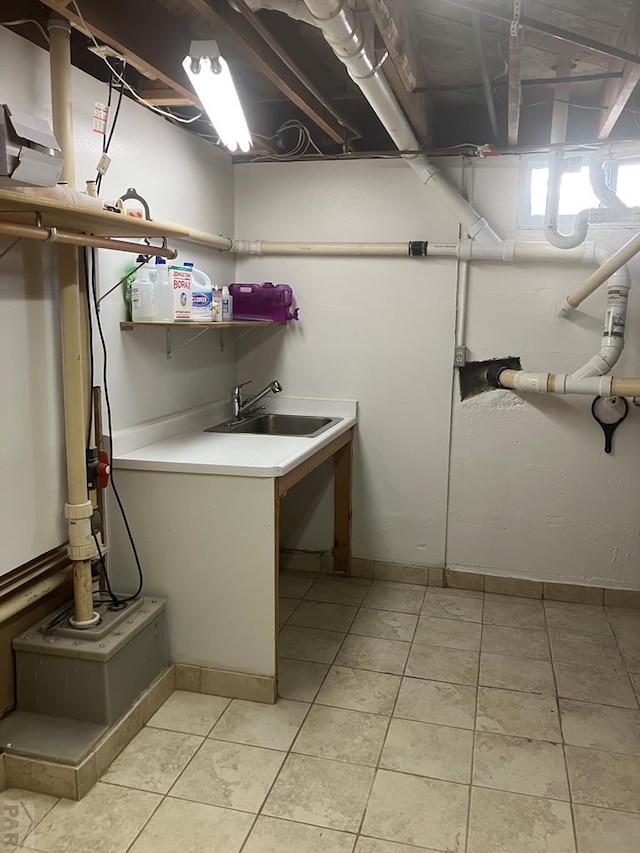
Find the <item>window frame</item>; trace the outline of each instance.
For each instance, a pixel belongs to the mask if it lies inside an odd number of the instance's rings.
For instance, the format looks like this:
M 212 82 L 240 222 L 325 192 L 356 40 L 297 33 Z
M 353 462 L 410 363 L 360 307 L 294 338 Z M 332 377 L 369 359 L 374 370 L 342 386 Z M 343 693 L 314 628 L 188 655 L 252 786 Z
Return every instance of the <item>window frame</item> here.
M 531 187 L 532 173 L 534 169 L 549 168 L 549 154 L 539 154 L 523 158 L 522 171 L 522 183 L 525 190 L 520 192 L 520 197 L 517 221 L 518 228 L 534 228 L 539 229 L 544 227 L 544 215 L 531 215 Z M 607 182 L 616 191 L 618 162 L 607 161 L 604 166 Z M 566 214 L 558 216 L 558 226 L 563 227 L 569 226 L 574 222 L 575 214 Z M 591 152 L 572 155 L 581 158 L 583 167 L 589 164 Z M 640 158 L 633 158 L 633 162 L 640 164 Z

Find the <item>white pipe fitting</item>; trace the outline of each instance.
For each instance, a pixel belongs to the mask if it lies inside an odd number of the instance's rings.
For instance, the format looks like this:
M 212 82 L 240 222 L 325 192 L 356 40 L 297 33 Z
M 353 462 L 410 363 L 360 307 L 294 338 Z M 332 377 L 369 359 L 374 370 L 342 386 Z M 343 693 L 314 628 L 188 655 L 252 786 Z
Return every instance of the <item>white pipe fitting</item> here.
M 262 247 L 264 242 L 260 241 L 255 241 L 235 240 L 235 238 L 232 242 L 231 252 L 237 254 L 262 255 L 263 251 Z

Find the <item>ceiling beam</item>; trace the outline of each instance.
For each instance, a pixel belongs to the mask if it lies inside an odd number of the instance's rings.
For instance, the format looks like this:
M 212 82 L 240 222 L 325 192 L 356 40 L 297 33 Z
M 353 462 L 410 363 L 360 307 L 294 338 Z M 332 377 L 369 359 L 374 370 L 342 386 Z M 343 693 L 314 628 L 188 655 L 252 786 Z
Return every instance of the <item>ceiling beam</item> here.
M 492 130 L 494 142 L 497 142 L 499 135 L 497 118 L 492 83 L 488 69 L 487 63 L 480 17 L 477 13 L 472 13 L 471 17 L 479 63 L 479 67 L 486 104 Z
M 156 106 L 188 106 L 193 104 L 193 98 L 188 99 L 182 96 L 172 89 L 167 87 L 151 87 L 149 88 L 139 88 L 138 91 L 139 96 L 149 103 Z
M 431 99 L 426 93 L 416 91 L 418 85 L 426 75 L 423 72 L 423 62 L 419 56 L 415 36 L 416 31 L 415 12 L 412 4 L 407 4 L 402 0 L 368 0 L 368 4 L 375 27 L 373 39 L 379 45 L 381 38 L 389 57 L 382 63 L 382 71 L 393 91 L 421 145 L 430 145 L 432 140 Z M 381 49 L 376 51 L 376 59 L 381 62 L 385 55 Z
M 263 40 L 267 46 L 271 49 L 306 89 L 338 123 L 342 128 L 343 137 L 347 135 L 352 139 L 359 138 L 363 135 L 343 116 L 339 113 L 308 76 L 285 50 L 275 36 L 244 0 L 235 0 L 235 4 L 238 10 Z
M 184 4 L 192 8 L 212 29 L 212 34 L 227 38 L 250 64 L 278 88 L 293 103 L 335 142 L 342 143 L 349 134 L 331 112 L 309 92 L 306 87 L 242 15 L 235 11 L 226 3 L 220 3 L 214 6 L 206 0 L 184 0 Z
M 605 86 L 603 93 L 602 104 L 606 109 L 601 118 L 598 136 L 602 139 L 606 139 L 612 131 L 620 116 L 640 81 L 640 66 L 627 63 L 624 68 L 622 78 L 618 80 L 609 80 Z M 622 45 L 625 49 L 637 53 L 640 48 L 640 0 L 634 0 L 628 23 L 621 38 Z
M 81 9 L 84 20 L 97 40 L 110 46 L 145 76 L 158 80 L 183 99 L 183 103 L 198 105 L 199 101 L 186 81 L 181 64 L 190 44 L 191 36 L 187 28 L 161 5 L 153 0 L 109 0 L 108 4 L 100 0 L 81 0 Z M 44 4 L 78 28 L 81 32 L 85 32 L 74 6 L 63 0 L 43 0 Z
M 415 6 L 403 0 L 367 0 L 369 9 L 373 17 L 384 42 L 386 48 L 399 76 L 408 92 L 412 92 L 422 81 L 422 77 L 416 39 L 417 28 L 415 18 Z
M 524 40 L 523 33 L 521 29 L 517 35 L 509 35 L 508 68 L 508 141 L 510 146 L 516 146 L 518 142 L 521 103 L 522 55 Z
M 604 55 L 640 66 L 640 56 L 623 49 L 606 44 L 577 33 L 540 21 L 522 15 L 519 20 L 520 26 L 527 30 L 531 30 L 561 41 L 566 42 L 583 47 Z M 511 23 L 512 17 L 505 13 L 503 8 L 482 0 L 444 0 L 449 4 L 505 22 Z

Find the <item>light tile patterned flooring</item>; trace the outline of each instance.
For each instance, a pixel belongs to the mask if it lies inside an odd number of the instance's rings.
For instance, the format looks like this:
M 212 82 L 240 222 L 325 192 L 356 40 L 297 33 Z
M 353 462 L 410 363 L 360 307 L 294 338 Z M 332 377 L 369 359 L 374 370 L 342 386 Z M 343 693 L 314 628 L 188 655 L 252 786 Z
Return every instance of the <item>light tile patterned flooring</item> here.
M 4 833 L 0 853 L 35 851 L 42 853 L 286 853 L 416 853 L 420 850 L 454 853 L 639 853 L 640 841 L 640 610 L 572 604 L 411 585 L 283 574 L 280 649 L 281 700 L 273 706 L 176 691 L 114 763 L 100 783 L 79 803 L 9 790 L 0 795 Z M 21 795 L 27 809 L 14 807 Z

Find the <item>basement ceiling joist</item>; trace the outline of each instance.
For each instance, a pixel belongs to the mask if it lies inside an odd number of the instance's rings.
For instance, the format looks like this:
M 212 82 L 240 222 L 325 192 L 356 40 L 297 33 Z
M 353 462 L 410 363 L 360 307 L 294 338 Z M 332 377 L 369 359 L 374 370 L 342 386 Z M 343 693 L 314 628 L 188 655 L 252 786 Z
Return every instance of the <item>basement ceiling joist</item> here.
M 606 109 L 602 116 L 599 129 L 599 139 L 606 139 L 610 134 L 640 81 L 640 65 L 625 64 L 621 80 L 610 80 L 603 89 L 603 105 Z M 640 0 L 634 0 L 626 27 L 618 40 L 618 44 L 626 50 L 635 53 L 640 52 Z
M 185 55 L 185 46 L 192 40 L 189 31 L 165 9 L 153 0 L 109 0 L 108 4 L 101 0 L 80 0 L 83 17 L 98 41 L 105 43 L 127 59 L 129 63 L 146 75 L 161 82 L 187 102 L 197 106 L 198 102 L 192 89 L 181 81 L 181 63 Z M 43 0 L 44 4 L 83 31 L 82 24 L 74 6 L 65 0 Z

